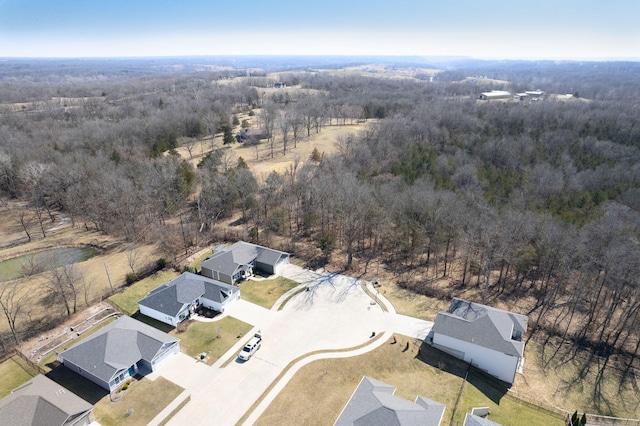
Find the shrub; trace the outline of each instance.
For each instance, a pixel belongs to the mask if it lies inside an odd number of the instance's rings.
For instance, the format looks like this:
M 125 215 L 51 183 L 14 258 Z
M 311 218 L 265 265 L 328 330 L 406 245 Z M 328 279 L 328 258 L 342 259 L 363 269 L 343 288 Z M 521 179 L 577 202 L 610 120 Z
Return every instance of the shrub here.
M 166 259 L 164 258 L 159 258 L 156 262 L 157 269 L 160 270 L 165 268 L 167 263 Z
M 129 273 L 125 275 L 126 285 L 130 285 L 136 282 L 139 278 L 137 274 L 133 273 Z

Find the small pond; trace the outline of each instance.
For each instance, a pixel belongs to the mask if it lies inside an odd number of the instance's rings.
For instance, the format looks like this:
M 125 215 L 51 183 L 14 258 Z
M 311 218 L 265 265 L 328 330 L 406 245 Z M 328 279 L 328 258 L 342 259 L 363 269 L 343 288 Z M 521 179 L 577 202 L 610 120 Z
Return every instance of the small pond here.
M 86 247 L 70 247 L 68 248 L 60 248 L 47 250 L 32 254 L 25 255 L 13 258 L 0 262 L 0 281 L 5 281 L 21 277 L 26 273 L 48 271 L 59 267 L 84 261 L 98 254 L 97 249 Z

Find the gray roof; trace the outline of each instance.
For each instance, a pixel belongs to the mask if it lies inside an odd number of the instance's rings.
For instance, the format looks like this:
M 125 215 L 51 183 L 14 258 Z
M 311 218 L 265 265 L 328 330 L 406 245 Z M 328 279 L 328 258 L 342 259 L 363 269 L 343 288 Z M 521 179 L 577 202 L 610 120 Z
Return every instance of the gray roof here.
M 0 400 L 0 424 L 5 425 L 20 426 L 25 425 L 41 426 L 62 425 L 92 410 L 93 406 L 70 391 L 43 375 L 38 375 L 20 387 L 14 390 L 11 394 Z
M 173 317 L 185 309 L 197 299 L 201 297 L 220 303 L 232 294 L 239 291 L 238 287 L 225 284 L 193 273 L 186 272 L 171 281 L 163 284 L 152 290 L 148 296 L 138 301 L 139 305 L 148 307 L 157 311 Z
M 393 395 L 396 388 L 380 381 L 364 376 L 334 425 L 335 426 L 359 425 L 366 426 L 419 426 L 439 426 L 445 409 L 444 405 L 426 398 L 419 396 L 414 403 Z
M 59 354 L 61 358 L 69 361 L 107 383 L 121 370 L 129 368 L 141 360 L 151 362 L 155 356 L 169 345 L 180 340 L 141 322 L 127 316 L 123 316 L 84 340 Z
M 224 251 L 215 253 L 208 259 L 203 262 L 201 266 L 213 270 L 221 272 L 228 275 L 233 275 L 241 266 L 249 264 L 254 261 L 271 265 L 276 265 L 280 259 L 289 255 L 288 253 L 249 243 L 240 241 L 229 247 Z
M 518 334 L 522 335 L 526 331 L 528 320 L 527 316 L 522 315 L 476 303 L 454 297 L 448 312 L 439 312 L 436 317 L 433 328 L 433 332 L 448 336 L 514 356 L 523 357 L 524 345 L 521 341 L 512 338 Z
M 481 417 L 474 415 L 470 413 L 467 413 L 464 421 L 463 426 L 502 426 L 499 424 L 491 421 Z

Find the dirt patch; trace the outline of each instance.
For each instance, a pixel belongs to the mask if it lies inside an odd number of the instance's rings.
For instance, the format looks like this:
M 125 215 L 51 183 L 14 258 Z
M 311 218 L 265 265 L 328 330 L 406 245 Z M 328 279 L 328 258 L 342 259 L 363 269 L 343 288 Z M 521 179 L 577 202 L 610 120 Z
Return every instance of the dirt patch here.
M 57 326 L 41 334 L 22 343 L 18 348 L 23 354 L 36 363 L 43 357 L 60 345 L 87 331 L 107 317 L 118 312 L 112 306 L 105 302 L 102 302 L 91 306 L 75 314 Z

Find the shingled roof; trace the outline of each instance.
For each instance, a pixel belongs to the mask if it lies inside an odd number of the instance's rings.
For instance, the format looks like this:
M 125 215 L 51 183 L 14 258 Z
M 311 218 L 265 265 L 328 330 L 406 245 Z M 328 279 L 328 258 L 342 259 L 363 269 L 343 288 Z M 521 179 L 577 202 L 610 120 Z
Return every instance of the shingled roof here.
M 254 261 L 260 263 L 274 265 L 284 256 L 288 256 L 288 253 L 249 243 L 239 241 L 234 244 L 223 251 L 218 252 L 214 254 L 208 259 L 203 262 L 201 266 L 229 275 L 233 275 L 241 266 L 246 265 Z
M 470 413 L 467 413 L 464 421 L 463 426 L 502 426 L 499 424 L 491 421 L 481 417 L 474 415 Z
M 216 302 L 221 303 L 232 294 L 239 291 L 237 287 L 225 284 L 206 277 L 187 272 L 183 274 L 171 281 L 163 284 L 151 291 L 149 295 L 137 302 L 140 305 L 145 306 L 170 316 L 174 317 L 197 299 L 203 296 L 207 299 Z
M 0 424 L 4 425 L 21 426 L 26 425 L 38 426 L 65 425 L 92 410 L 93 406 L 62 386 L 42 375 L 38 375 L 20 387 L 14 390 L 11 394 L 0 400 Z
M 350 425 L 361 426 L 439 426 L 445 409 L 443 404 L 418 396 L 415 403 L 393 395 L 396 388 L 383 382 L 364 376 L 336 422 L 333 426 L 345 426 Z
M 524 345 L 520 340 L 527 327 L 528 317 L 526 316 L 472 302 L 457 298 L 453 298 L 449 311 L 437 313 L 432 332 L 448 336 L 514 356 L 523 357 Z
M 127 316 L 123 316 L 86 339 L 61 353 L 60 357 L 81 368 L 107 383 L 111 380 L 118 371 L 131 367 L 141 360 L 151 362 L 157 354 L 169 344 L 176 343 L 178 339 L 141 322 Z

